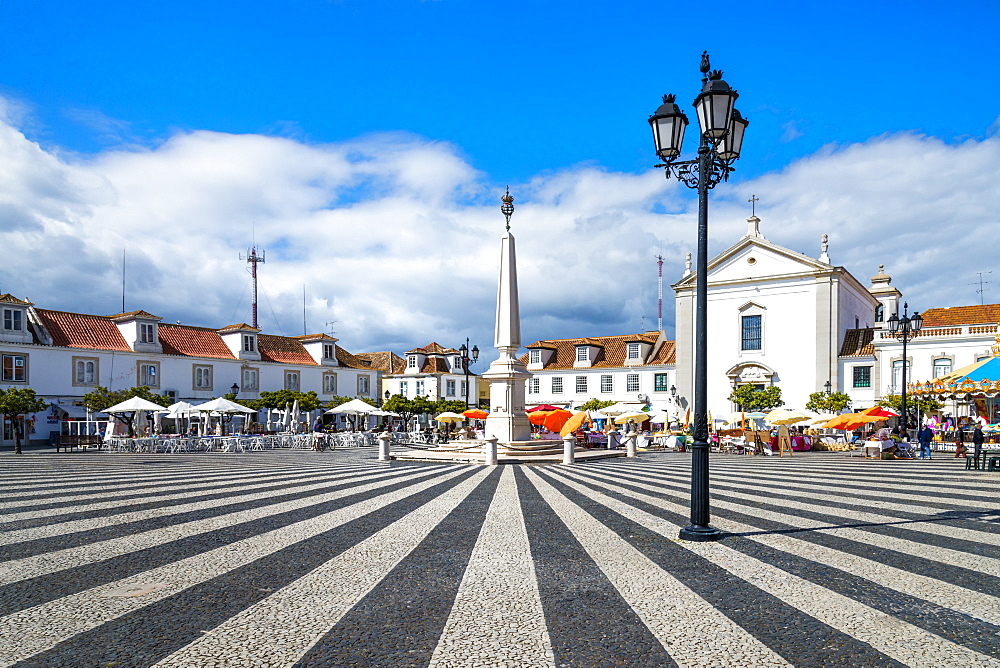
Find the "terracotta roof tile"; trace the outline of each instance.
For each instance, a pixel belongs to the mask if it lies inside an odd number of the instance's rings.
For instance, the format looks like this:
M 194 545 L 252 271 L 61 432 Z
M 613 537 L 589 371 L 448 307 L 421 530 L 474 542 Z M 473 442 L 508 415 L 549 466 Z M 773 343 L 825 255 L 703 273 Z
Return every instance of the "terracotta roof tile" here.
M 421 373 L 450 373 L 450 367 L 444 358 L 435 356 L 433 357 L 429 357 L 425 362 L 421 370 Z
M 573 369 L 576 358 L 576 347 L 582 345 L 589 345 L 601 348 L 592 362 L 590 368 L 624 367 L 628 342 L 643 341 L 652 344 L 658 339 L 658 332 L 649 333 L 611 336 L 603 337 L 591 337 L 557 340 L 546 340 L 532 344 L 529 348 L 555 348 L 555 353 L 544 366 L 544 370 L 555 369 Z M 527 364 L 528 358 L 525 354 L 520 359 Z
M 298 335 L 291 338 L 304 342 L 323 341 L 330 341 L 335 342 L 340 340 L 325 333 L 317 333 L 319 334 Z
M 368 362 L 371 368 L 383 371 L 387 373 L 392 373 L 395 368 L 405 361 L 394 353 L 390 351 L 382 351 L 380 352 L 358 353 L 354 355 L 357 358 Z
M 32 303 L 24 300 L 19 299 L 8 293 L 3 293 L 5 294 L 0 295 L 0 302 L 5 303 L 10 303 L 28 306 L 34 305 Z
M 376 370 L 373 369 L 369 360 L 363 358 L 350 353 L 339 346 L 336 346 L 337 359 L 341 366 L 350 368 Z
M 964 306 L 945 308 L 931 308 L 922 312 L 923 320 L 923 327 L 942 327 L 963 325 L 994 324 L 1000 322 L 1000 304 Z
M 260 332 L 261 330 L 253 327 L 246 323 L 235 323 L 237 324 L 232 324 L 217 330 L 218 332 L 222 333 L 232 331 L 243 331 Z
M 867 356 L 874 355 L 874 347 L 872 344 L 875 332 L 874 328 L 863 328 L 861 329 L 850 329 L 845 332 L 844 340 L 840 352 L 840 357 L 849 356 Z
M 262 361 L 266 361 L 293 364 L 317 365 L 315 361 L 300 342 L 292 338 L 258 333 L 257 342 Z
M 42 309 L 36 309 L 36 313 L 52 337 L 53 345 L 60 346 L 101 350 L 132 351 L 115 324 L 108 317 Z
M 676 341 L 664 341 L 660 348 L 656 351 L 654 355 L 648 362 L 650 364 L 676 364 Z
M 234 355 L 225 344 L 216 330 L 205 328 L 161 323 L 157 329 L 163 352 L 169 354 L 220 359 L 235 359 Z
M 162 320 L 162 318 L 143 310 L 137 310 L 135 311 L 127 312 L 109 316 L 114 321 L 124 321 L 139 318 Z
M 457 354 L 458 350 L 451 348 L 447 348 L 435 342 L 433 342 L 421 348 L 416 348 L 406 353 L 407 354 Z

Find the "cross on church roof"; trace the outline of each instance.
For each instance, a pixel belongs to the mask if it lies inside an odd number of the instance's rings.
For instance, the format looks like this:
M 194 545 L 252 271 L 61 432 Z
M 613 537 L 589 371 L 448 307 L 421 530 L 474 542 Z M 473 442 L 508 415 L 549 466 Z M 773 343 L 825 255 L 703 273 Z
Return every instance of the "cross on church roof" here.
M 752 194 L 751 198 L 748 199 L 748 202 L 750 202 L 752 206 L 752 216 L 755 216 L 755 203 L 760 200 L 759 199 L 755 194 Z

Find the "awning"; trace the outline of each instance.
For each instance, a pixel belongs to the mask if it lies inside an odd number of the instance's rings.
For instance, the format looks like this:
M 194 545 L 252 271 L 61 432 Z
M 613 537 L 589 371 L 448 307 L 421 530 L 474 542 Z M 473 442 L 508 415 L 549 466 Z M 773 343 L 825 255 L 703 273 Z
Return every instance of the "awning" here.
M 66 414 L 61 419 L 71 418 L 76 419 L 87 419 L 87 412 L 84 407 L 71 404 L 51 404 Z

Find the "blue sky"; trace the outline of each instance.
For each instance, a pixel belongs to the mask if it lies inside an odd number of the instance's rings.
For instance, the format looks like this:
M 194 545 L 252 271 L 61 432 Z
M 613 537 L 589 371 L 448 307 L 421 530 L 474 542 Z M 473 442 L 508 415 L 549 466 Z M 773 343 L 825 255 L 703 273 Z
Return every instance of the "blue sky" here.
M 191 207 L 171 214 L 190 218 L 200 196 L 215 214 L 192 229 L 182 248 L 212 249 L 227 260 L 254 236 L 269 250 L 265 293 L 278 304 L 270 331 L 300 333 L 302 284 L 317 294 L 310 330 L 334 320 L 349 350 L 415 346 L 460 332 L 491 340 L 489 285 L 497 192 L 510 182 L 516 196 L 515 230 L 527 251 L 525 275 L 543 285 L 522 285 L 522 291 L 570 293 L 585 287 L 602 293 L 556 305 L 528 298 L 524 339 L 634 332 L 642 316 L 655 315 L 655 264 L 646 256 L 664 251 L 668 284 L 677 278 L 693 242 L 690 192 L 653 180 L 649 115 L 668 91 L 686 105 L 698 93 L 700 52 L 705 49 L 741 96 L 737 106 L 751 121 L 735 180 L 713 194 L 713 253 L 738 239 L 750 192 L 757 193 L 765 234 L 776 242 L 816 256 L 819 233 L 831 232 L 834 259 L 866 279 L 883 260 L 903 290 L 924 290 L 921 300 L 934 307 L 974 302 L 973 273 L 992 269 L 990 255 L 931 279 L 919 270 L 947 227 L 995 225 L 997 98 L 997 2 L 722 2 L 714 13 L 707 4 L 630 2 L 317 1 L 257 2 L 96 2 L 0 0 L 0 89 L 12 138 L 6 170 L 16 169 L 20 134 L 50 171 L 24 181 L 49 193 L 74 180 L 72 194 L 59 197 L 67 219 L 31 204 L 24 187 L 8 186 L 6 198 L 42 229 L 91 244 L 95 230 L 119 230 L 86 253 L 97 280 L 85 299 L 67 296 L 68 275 L 28 282 L 12 268 L 0 273 L 0 289 L 30 296 L 41 306 L 112 312 L 114 263 L 123 244 L 133 243 L 139 305 L 169 319 L 221 327 L 237 316 L 244 280 L 221 261 L 200 279 L 238 283 L 215 303 L 166 302 L 155 289 L 158 279 L 174 281 L 173 268 L 138 239 L 145 225 L 184 226 L 153 203 L 191 198 Z M 550 223 L 563 232 L 590 235 L 575 241 L 571 256 L 583 267 L 649 262 L 635 281 L 594 282 L 570 272 L 571 283 L 550 274 L 525 236 Z M 887 220 L 872 210 L 883 192 L 896 244 L 849 235 L 853 219 Z M 276 171 L 270 185 L 295 172 L 294 182 L 258 203 L 246 194 L 266 187 L 240 170 L 259 158 Z M 409 285 L 416 274 L 431 298 L 449 290 L 473 304 L 442 313 L 421 305 L 425 293 Z M 362 324 L 351 311 L 365 304 L 357 284 L 367 285 L 381 302 L 402 302 Z M 344 227 L 327 240 L 325 257 L 306 258 L 316 239 L 295 244 L 289 238 L 315 236 L 317 220 Z M 174 179 L 180 170 L 202 169 L 221 183 L 209 191 Z M 637 229 L 633 248 L 607 248 L 600 231 Z M 370 213 L 370 238 L 356 248 L 343 240 Z M 379 257 L 408 262 L 400 275 L 380 265 Z M 455 254 L 469 258 L 469 275 L 455 277 Z M 421 257 L 393 244 L 412 235 Z M 0 216 L 0 230 L 19 230 L 18 219 Z M 551 241 L 539 232 L 537 251 L 551 253 Z M 104 199 L 97 182 L 110 183 L 114 204 Z M 349 246 L 352 261 L 328 262 Z M 423 313 L 412 321 L 398 316 L 400 309 Z M 401 169 L 403 154 L 424 163 Z M 850 169 L 828 167 L 851 155 Z M 159 174 L 155 182 L 137 183 L 141 174 Z

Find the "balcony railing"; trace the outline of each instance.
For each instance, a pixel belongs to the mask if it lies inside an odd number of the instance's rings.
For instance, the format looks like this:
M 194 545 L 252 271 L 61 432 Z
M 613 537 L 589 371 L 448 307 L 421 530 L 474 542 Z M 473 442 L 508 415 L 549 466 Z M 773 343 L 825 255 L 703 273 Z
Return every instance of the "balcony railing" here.
M 962 325 L 964 326 L 951 327 L 924 328 L 915 333 L 916 337 L 924 338 L 931 337 L 941 337 L 979 335 L 988 334 L 996 334 L 998 330 L 998 325 Z M 879 339 L 895 339 L 896 335 L 888 331 L 883 331 L 879 333 Z

